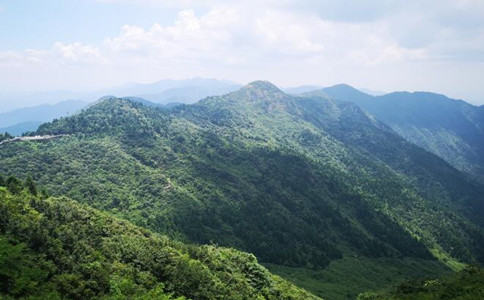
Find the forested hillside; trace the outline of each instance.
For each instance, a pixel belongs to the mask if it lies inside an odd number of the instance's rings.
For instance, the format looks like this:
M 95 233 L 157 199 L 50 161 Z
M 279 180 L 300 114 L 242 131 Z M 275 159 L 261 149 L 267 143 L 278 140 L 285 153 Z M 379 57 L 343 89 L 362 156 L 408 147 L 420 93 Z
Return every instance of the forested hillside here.
M 24 183 L 13 177 L 6 179 L 0 178 L 0 298 L 5 299 L 140 299 L 276 299 L 318 299 L 312 295 L 271 274 L 259 264 L 253 255 L 213 245 L 197 246 L 176 242 L 164 237 L 65 198 L 53 198 L 38 190 L 30 178 Z
M 337 85 L 312 94 L 320 94 L 334 99 L 352 102 L 360 106 L 390 126 L 394 130 L 409 141 L 441 157 L 458 169 L 473 175 L 480 183 L 484 182 L 484 111 L 481 107 L 477 107 L 460 100 L 450 99 L 442 95 L 425 92 L 410 93 L 406 92 L 396 92 L 376 97 L 368 95 L 346 85 Z
M 449 299 L 469 300 L 484 299 L 484 270 L 473 266 L 468 266 L 463 270 L 454 275 L 441 278 L 433 278 L 419 279 L 408 281 L 390 289 L 389 291 L 375 293 L 371 292 L 364 293 L 359 296 L 357 300 L 426 300 Z
M 106 99 L 77 115 L 42 125 L 36 134 L 66 134 L 70 135 L 53 141 L 8 143 L 0 146 L 0 172 L 26 179 L 29 174 L 53 195 L 66 195 L 77 201 L 128 219 L 138 225 L 180 240 L 204 244 L 215 243 L 254 253 L 262 262 L 285 266 L 319 270 L 345 258 L 387 259 L 405 264 L 417 260 L 434 263 L 430 276 L 461 267 L 463 263 L 484 263 L 484 187 L 470 179 L 438 157 L 408 142 L 389 127 L 355 105 L 318 96 L 296 97 L 285 94 L 269 82 L 255 82 L 227 95 L 207 98 L 194 105 L 186 105 L 168 109 L 147 106 L 124 99 Z M 351 286 L 353 292 L 366 290 L 364 286 Z M 381 284 L 393 283 L 394 278 Z

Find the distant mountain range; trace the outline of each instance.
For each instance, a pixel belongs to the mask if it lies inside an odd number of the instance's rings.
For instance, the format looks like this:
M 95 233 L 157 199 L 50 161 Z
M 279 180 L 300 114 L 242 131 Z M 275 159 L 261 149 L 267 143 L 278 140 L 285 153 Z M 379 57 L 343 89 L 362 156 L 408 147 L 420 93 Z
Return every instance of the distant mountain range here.
M 28 106 L 39 101 L 48 103 L 42 105 L 16 109 L 16 110 L 0 113 L 0 132 L 8 132 L 14 135 L 20 135 L 25 132 L 31 131 L 35 131 L 41 123 L 52 121 L 55 118 L 64 117 L 76 112 L 87 105 L 105 97 L 127 97 L 140 102 L 165 105 L 171 107 L 181 104 L 190 104 L 208 96 L 225 94 L 240 88 L 239 84 L 223 80 L 197 78 L 191 79 L 179 80 L 163 80 L 149 84 L 130 84 L 115 88 L 107 89 L 91 92 L 76 92 L 60 91 L 36 93 L 29 95 L 5 98 L 5 103 L 19 103 L 22 105 Z M 67 99 L 81 99 L 79 100 L 65 100 Z
M 241 85 L 230 81 L 213 79 L 193 78 L 194 79 L 174 80 L 163 80 L 149 84 L 131 84 L 126 87 L 124 87 L 108 90 L 109 94 L 115 95 L 119 97 L 127 97 L 134 96 L 144 98 L 152 102 L 166 104 L 172 102 L 179 102 L 188 104 L 193 103 L 205 97 L 224 94 L 240 89 Z
M 426 92 L 396 92 L 374 97 L 344 84 L 326 88 L 314 93 L 334 99 L 355 103 L 388 125 L 407 140 L 441 157 L 458 169 L 470 174 L 480 182 L 484 182 L 484 108 L 475 106 L 461 100 L 451 99 L 443 95 Z
M 7 132 L 13 135 L 20 135 L 25 132 L 37 130 L 38 126 L 43 123 L 52 121 L 54 119 L 69 116 L 77 112 L 88 104 L 87 102 L 76 100 L 68 100 L 53 104 L 45 104 L 38 106 L 24 108 L 15 110 L 10 112 L 0 113 L 0 133 Z
M 39 103 L 53 104 L 70 99 L 77 99 L 86 102 L 93 102 L 107 95 L 113 95 L 117 97 L 141 97 L 153 102 L 165 104 L 172 102 L 191 103 L 195 102 L 207 96 L 218 95 L 233 91 L 241 87 L 241 85 L 230 81 L 213 79 L 197 78 L 192 79 L 174 80 L 169 79 L 147 84 L 136 83 L 132 83 L 118 87 L 84 92 L 59 91 L 45 92 L 41 92 L 24 95 L 16 95 L 0 96 L 0 102 L 5 103 L 0 109 L 3 112 L 30 106 L 34 106 Z
M 315 85 L 303 85 L 301 86 L 296 87 L 282 88 L 281 90 L 289 94 L 300 94 L 313 91 L 322 89 L 324 88 L 323 86 Z
M 29 121 L 31 122 L 26 122 L 6 127 L 2 128 L 0 128 L 0 134 L 4 133 L 8 133 L 14 136 L 19 136 L 23 134 L 23 133 L 36 131 L 39 126 L 45 122 L 39 121 Z

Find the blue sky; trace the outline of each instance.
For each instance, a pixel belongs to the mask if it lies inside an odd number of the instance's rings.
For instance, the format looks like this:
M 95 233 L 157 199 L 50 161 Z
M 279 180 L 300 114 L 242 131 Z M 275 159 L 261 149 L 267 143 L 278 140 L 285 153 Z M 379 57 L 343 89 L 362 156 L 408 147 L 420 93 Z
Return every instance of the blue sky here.
M 3 28 L 0 40 L 0 48 L 20 51 L 26 48 L 48 48 L 58 41 L 69 43 L 81 42 L 85 44 L 100 44 L 107 36 L 114 36 L 119 33 L 121 27 L 126 24 L 130 24 L 142 27 L 151 27 L 154 23 L 167 24 L 171 23 L 178 12 L 179 8 L 170 6 L 154 8 L 148 5 L 135 5 L 128 3 L 119 3 L 114 5 L 108 1 L 59 0 L 37 1 L 16 0 L 0 1 L 0 7 L 4 8 L 0 18 L 0 28 Z
M 244 83 L 260 79 L 269 80 L 280 86 L 293 86 L 307 84 L 330 85 L 343 82 L 354 86 L 384 91 L 405 90 L 423 90 L 441 93 L 484 105 L 484 0 L 406 0 L 338 0 L 219 1 L 170 0 L 58 0 L 54 1 L 0 0 L 0 94 L 56 90 L 75 90 L 79 91 L 99 89 L 131 82 L 151 82 L 167 78 L 179 79 L 197 76 L 224 79 Z

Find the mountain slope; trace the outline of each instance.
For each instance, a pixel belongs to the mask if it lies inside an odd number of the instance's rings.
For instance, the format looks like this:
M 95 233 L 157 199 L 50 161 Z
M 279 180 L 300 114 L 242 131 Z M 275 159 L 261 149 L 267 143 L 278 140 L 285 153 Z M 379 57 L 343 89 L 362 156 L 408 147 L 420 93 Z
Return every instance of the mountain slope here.
M 423 92 L 410 93 L 404 92 L 397 92 L 375 97 L 363 93 L 346 85 L 338 85 L 333 87 L 323 89 L 322 94 L 334 99 L 352 102 L 357 104 L 387 124 L 407 140 L 443 158 L 455 167 L 472 175 L 480 182 L 484 182 L 484 131 L 484 111 L 463 101 L 450 99 L 442 95 Z
M 255 256 L 230 249 L 226 249 L 215 246 L 194 246 L 172 241 L 166 238 L 67 199 L 46 198 L 37 194 L 35 187 L 31 182 L 24 190 L 19 182 L 12 184 L 16 179 L 9 178 L 8 189 L 0 185 L 0 268 L 0 296 L 8 296 L 25 299 L 69 299 L 173 299 L 213 299 L 318 299 L 308 293 L 293 286 L 273 275 L 257 263 Z
M 178 238 L 200 243 L 214 242 L 254 253 L 261 261 L 281 265 L 318 269 L 326 267 L 334 261 L 348 257 L 385 258 L 410 264 L 416 260 L 435 261 L 442 273 L 447 267 L 458 268 L 462 262 L 484 262 L 483 207 L 483 187 L 469 179 L 441 159 L 407 142 L 389 127 L 353 104 L 316 97 L 296 97 L 285 94 L 272 84 L 265 82 L 254 82 L 235 92 L 222 96 L 207 98 L 194 105 L 187 105 L 164 110 L 121 99 L 105 100 L 74 116 L 40 126 L 38 134 L 66 134 L 70 136 L 42 143 L 21 142 L 2 145 L 0 153 L 0 171 L 24 177 L 30 173 L 54 195 L 68 195 L 76 200 L 127 218 L 136 224 Z M 365 287 L 360 286 L 353 290 L 365 291 Z

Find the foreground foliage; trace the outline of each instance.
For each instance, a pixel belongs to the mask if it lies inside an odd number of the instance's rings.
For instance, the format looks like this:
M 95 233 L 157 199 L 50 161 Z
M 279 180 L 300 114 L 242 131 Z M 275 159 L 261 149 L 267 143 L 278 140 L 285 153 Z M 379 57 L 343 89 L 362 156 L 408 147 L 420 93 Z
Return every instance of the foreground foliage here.
M 6 299 L 14 298 L 31 299 L 102 299 L 106 300 L 137 299 L 274 299 L 315 299 L 317 298 L 271 274 L 259 264 L 253 255 L 217 246 L 195 246 L 175 242 L 88 207 L 80 205 L 65 198 L 56 199 L 33 195 L 24 183 L 14 194 L 4 187 L 0 187 L 0 297 Z

